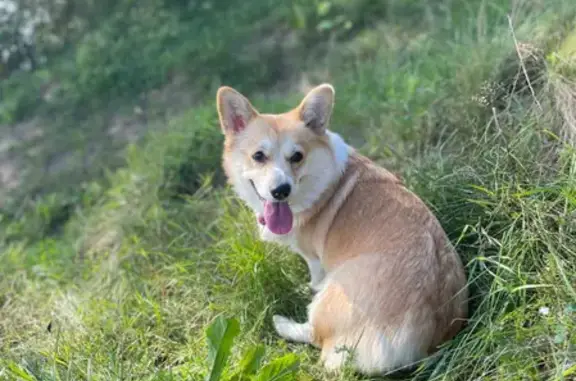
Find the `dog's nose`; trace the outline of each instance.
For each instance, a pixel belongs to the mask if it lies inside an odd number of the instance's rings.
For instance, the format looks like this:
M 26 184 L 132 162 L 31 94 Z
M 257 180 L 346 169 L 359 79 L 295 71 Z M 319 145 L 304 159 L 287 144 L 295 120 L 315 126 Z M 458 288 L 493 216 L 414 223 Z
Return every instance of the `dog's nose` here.
M 271 191 L 271 196 L 278 201 L 282 201 L 286 199 L 290 194 L 291 190 L 291 188 L 290 184 L 286 183 L 284 183 L 279 186 Z

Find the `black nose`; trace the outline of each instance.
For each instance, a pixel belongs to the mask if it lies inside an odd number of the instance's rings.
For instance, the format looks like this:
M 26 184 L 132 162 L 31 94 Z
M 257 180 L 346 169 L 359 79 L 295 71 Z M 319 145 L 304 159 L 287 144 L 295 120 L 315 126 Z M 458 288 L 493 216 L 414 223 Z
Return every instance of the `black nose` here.
M 289 196 L 291 191 L 291 187 L 289 183 L 284 183 L 279 186 L 271 191 L 271 194 L 274 198 L 275 199 L 279 201 L 283 201 L 285 199 Z

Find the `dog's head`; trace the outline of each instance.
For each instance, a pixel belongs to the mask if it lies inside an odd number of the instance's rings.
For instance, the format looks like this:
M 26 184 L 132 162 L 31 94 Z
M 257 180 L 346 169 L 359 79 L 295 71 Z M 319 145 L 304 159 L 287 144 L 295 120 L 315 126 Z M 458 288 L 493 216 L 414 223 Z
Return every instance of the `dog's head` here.
M 224 167 L 229 180 L 237 192 L 261 217 L 261 221 L 275 234 L 286 234 L 292 229 L 293 214 L 301 212 L 313 206 L 326 188 L 337 179 L 344 169 L 348 155 L 348 147 L 339 136 L 327 130 L 331 115 L 334 101 L 334 90 L 331 85 L 324 84 L 313 89 L 307 94 L 298 107 L 286 113 L 276 115 L 260 114 L 244 96 L 230 87 L 221 87 L 217 94 L 217 105 L 221 127 L 225 136 Z

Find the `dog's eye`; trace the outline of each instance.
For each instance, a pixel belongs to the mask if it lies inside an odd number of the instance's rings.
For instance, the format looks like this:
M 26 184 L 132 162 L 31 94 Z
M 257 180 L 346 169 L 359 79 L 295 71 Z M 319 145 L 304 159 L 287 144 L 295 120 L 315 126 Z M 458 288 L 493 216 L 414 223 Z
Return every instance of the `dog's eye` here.
M 292 163 L 298 163 L 302 161 L 303 159 L 303 154 L 300 152 L 296 152 L 290 157 L 289 161 Z
M 266 158 L 265 154 L 261 151 L 258 151 L 252 155 L 253 160 L 257 162 L 261 163 L 265 162 Z

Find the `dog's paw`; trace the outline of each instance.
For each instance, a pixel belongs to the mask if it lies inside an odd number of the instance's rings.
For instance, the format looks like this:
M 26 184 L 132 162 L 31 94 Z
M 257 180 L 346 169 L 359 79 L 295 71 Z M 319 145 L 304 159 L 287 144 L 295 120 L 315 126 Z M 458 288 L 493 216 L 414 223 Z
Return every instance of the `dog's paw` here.
M 278 315 L 273 315 L 273 324 L 276 331 L 280 336 L 287 340 L 296 342 L 309 343 L 311 342 L 312 335 L 312 331 L 311 326 L 309 323 L 300 324 L 288 318 Z
M 293 324 L 292 320 L 280 315 L 274 315 L 272 318 L 274 327 L 278 334 L 281 336 L 285 337 L 285 335 L 289 329 Z

